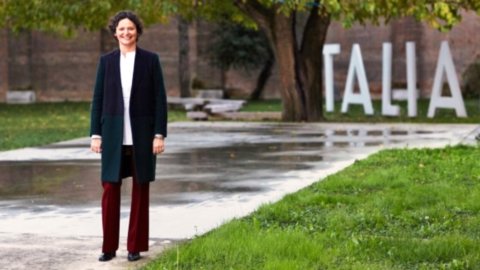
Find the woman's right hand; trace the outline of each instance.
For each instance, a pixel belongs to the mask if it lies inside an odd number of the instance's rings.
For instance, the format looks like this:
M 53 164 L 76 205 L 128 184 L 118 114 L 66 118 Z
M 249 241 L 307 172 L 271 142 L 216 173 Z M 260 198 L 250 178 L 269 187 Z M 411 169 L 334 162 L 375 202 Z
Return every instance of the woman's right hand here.
M 101 138 L 92 138 L 91 141 L 91 150 L 96 153 L 101 153 L 102 149 L 101 150 L 101 145 L 102 141 Z

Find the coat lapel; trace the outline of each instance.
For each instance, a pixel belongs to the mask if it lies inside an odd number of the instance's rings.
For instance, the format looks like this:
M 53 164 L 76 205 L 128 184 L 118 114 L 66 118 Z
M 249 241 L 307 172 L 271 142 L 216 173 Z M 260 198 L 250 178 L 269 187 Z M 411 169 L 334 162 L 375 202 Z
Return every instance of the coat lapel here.
M 118 91 L 120 91 L 120 95 L 123 97 L 121 81 L 120 66 L 120 50 L 116 50 L 112 55 L 112 64 L 113 70 L 112 68 L 113 74 L 113 80 L 115 83 L 116 88 L 114 88 Z
M 143 53 L 141 48 L 137 47 L 135 56 L 134 65 L 134 69 L 133 74 L 131 96 L 136 91 L 141 75 L 142 61 Z

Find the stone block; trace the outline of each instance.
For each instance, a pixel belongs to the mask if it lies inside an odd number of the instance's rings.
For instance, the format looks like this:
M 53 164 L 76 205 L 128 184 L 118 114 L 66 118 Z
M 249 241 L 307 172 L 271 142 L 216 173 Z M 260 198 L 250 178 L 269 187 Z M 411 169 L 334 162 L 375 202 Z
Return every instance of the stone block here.
M 7 91 L 6 99 L 6 103 L 9 104 L 30 104 L 35 102 L 36 100 L 36 96 L 34 91 Z
M 224 91 L 221 89 L 205 89 L 201 90 L 197 90 L 197 95 L 195 95 L 199 98 L 212 99 L 223 99 L 224 97 Z
M 167 101 L 169 108 L 176 109 L 183 109 L 187 111 L 193 111 L 199 109 L 200 109 L 205 105 L 207 101 L 205 99 L 197 98 L 187 98 L 173 97 L 169 97 L 168 96 Z
M 208 120 L 208 114 L 206 112 L 200 111 L 188 111 L 186 117 L 193 120 Z
M 242 104 L 238 103 L 233 103 L 229 104 L 210 104 L 205 106 L 205 110 L 213 114 L 217 113 L 228 112 L 234 112 L 240 110 L 242 106 Z

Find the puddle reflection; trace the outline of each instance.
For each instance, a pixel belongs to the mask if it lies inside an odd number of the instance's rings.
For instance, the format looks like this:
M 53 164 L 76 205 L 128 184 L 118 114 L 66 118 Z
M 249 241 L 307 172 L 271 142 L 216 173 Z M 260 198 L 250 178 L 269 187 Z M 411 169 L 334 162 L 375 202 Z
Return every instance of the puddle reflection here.
M 282 180 L 281 173 L 294 170 L 305 170 L 311 168 L 310 162 L 322 162 L 323 156 L 301 155 L 268 155 L 285 151 L 299 151 L 323 145 L 323 143 L 268 143 L 266 144 L 243 144 L 227 147 L 192 149 L 187 151 L 169 154 L 158 159 L 157 170 L 157 180 L 151 185 L 152 203 L 169 203 L 192 202 L 188 194 L 210 193 L 221 194 L 260 192 L 263 188 L 262 181 L 269 181 Z M 100 174 L 99 162 L 81 162 L 73 163 L 51 162 L 2 162 L 0 166 L 0 195 L 2 199 L 16 200 L 20 199 L 29 200 L 33 203 L 48 204 L 81 204 L 98 203 L 101 196 L 101 186 L 98 178 Z M 131 182 L 127 178 L 122 186 L 122 193 L 126 195 L 131 191 Z M 242 186 L 241 181 L 257 179 L 258 187 L 250 182 L 248 186 Z M 266 167 L 270 172 L 268 177 L 261 173 Z
M 384 145 L 401 142 L 399 138 L 415 134 L 430 134 L 430 131 L 415 131 L 382 129 L 341 129 L 317 131 L 306 129 L 295 130 L 287 125 L 282 127 L 249 129 L 232 128 L 222 132 L 222 137 L 231 134 L 255 134 L 255 140 L 238 142 L 228 146 L 207 147 L 183 146 L 179 152 L 167 153 L 158 159 L 156 180 L 151 186 L 152 204 L 174 204 L 205 200 L 214 196 L 227 196 L 228 194 L 257 193 L 268 187 L 268 183 L 289 180 L 284 176 L 286 172 L 323 167 L 339 158 L 331 148 L 364 147 Z M 59 204 L 63 205 L 84 204 L 97 205 L 101 197 L 100 170 L 99 161 L 80 161 L 71 163 L 63 162 L 0 162 L 0 196 L 2 200 L 24 200 L 34 204 Z M 42 149 L 74 148 L 84 148 L 89 146 L 82 144 L 74 145 L 59 145 L 42 147 Z M 132 190 L 130 180 L 126 180 L 122 188 L 122 193 L 126 195 Z M 202 139 L 205 134 L 195 129 Z M 184 131 L 183 136 L 190 134 Z

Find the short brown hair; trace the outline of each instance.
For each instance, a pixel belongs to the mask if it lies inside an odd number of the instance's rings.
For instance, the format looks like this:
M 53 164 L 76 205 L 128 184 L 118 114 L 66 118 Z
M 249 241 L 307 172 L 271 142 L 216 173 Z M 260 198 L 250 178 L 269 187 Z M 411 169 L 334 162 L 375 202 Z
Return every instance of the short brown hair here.
M 122 10 L 124 11 L 120 11 L 110 19 L 110 21 L 108 27 L 110 31 L 115 38 L 116 29 L 120 21 L 127 18 L 135 24 L 137 32 L 137 40 L 138 42 L 138 38 L 143 32 L 143 24 L 139 17 L 133 12 L 128 10 Z

